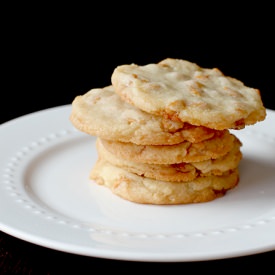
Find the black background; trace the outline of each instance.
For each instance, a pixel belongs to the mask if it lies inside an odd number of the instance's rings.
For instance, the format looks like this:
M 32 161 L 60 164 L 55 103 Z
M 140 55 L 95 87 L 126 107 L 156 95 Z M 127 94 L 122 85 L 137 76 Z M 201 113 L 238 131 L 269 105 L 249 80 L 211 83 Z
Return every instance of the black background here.
M 168 57 L 186 59 L 204 67 L 217 67 L 225 74 L 239 79 L 249 86 L 261 90 L 262 99 L 266 108 L 275 109 L 274 88 L 274 23 L 271 7 L 250 4 L 242 9 L 238 5 L 210 6 L 208 2 L 204 7 L 197 3 L 192 7 L 187 7 L 185 3 L 163 6 L 159 4 L 150 9 L 146 4 L 132 3 L 123 6 L 104 4 L 102 9 L 89 6 L 77 7 L 73 4 L 58 7 L 30 5 L 23 4 L 3 9 L 4 19 L 2 26 L 1 75 L 1 109 L 0 124 L 23 115 L 44 109 L 71 103 L 75 96 L 85 93 L 90 89 L 109 85 L 113 69 L 118 65 L 135 63 L 140 65 L 157 62 Z M 223 274 L 238 271 L 270 270 L 273 266 L 275 258 L 274 252 L 222 260 L 193 263 L 139 263 L 100 259 L 69 254 L 34 245 L 15 238 L 4 233 L 0 233 L 0 274 L 66 274 L 76 272 L 80 274 L 89 274 L 100 268 L 105 271 L 110 269 L 115 272 L 142 272 L 148 270 L 170 272 L 184 271 L 195 272 L 203 268 L 212 272 L 216 271 Z
M 30 7 L 23 6 L 9 9 L 3 25 L 1 44 L 2 49 L 1 68 L 1 123 L 24 114 L 59 105 L 70 104 L 76 95 L 85 93 L 92 88 L 103 87 L 110 84 L 110 78 L 113 70 L 117 65 L 135 63 L 141 65 L 149 63 L 155 63 L 167 57 L 180 58 L 194 62 L 203 67 L 218 67 L 223 73 L 237 78 L 242 81 L 248 86 L 260 89 L 263 101 L 267 108 L 274 108 L 274 37 L 274 21 L 271 8 L 252 4 L 243 10 L 238 6 L 230 6 L 220 7 L 216 11 L 208 4 L 204 7 L 196 6 L 183 8 L 177 4 L 149 10 L 147 6 L 140 9 L 135 5 L 123 11 L 115 5 L 106 5 L 103 9 L 91 7 L 77 7 L 68 5 L 59 7 L 52 6 Z M 105 11 L 107 7 L 110 12 L 107 16 Z

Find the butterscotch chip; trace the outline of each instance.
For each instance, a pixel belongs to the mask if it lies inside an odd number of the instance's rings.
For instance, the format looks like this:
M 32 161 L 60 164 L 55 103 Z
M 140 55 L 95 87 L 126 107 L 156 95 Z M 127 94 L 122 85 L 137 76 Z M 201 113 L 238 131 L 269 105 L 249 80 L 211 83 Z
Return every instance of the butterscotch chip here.
M 179 59 L 167 58 L 156 64 L 149 64 L 141 66 L 135 64 L 123 65 L 116 67 L 113 72 L 111 77 L 111 81 L 116 93 L 120 95 L 125 101 L 149 113 L 163 116 L 176 121 L 188 122 L 193 125 L 203 126 L 219 130 L 228 129 L 239 129 L 265 119 L 266 115 L 266 110 L 261 99 L 260 90 L 245 86 L 244 83 L 232 77 L 224 75 L 221 71 L 216 68 L 210 69 L 201 67 L 194 63 L 184 60 Z
M 98 159 L 90 174 L 90 178 L 98 184 L 103 185 L 110 189 L 114 194 L 124 199 L 134 202 L 144 204 L 182 204 L 208 202 L 224 195 L 229 190 L 235 187 L 239 181 L 239 174 L 238 169 L 231 171 L 229 171 L 220 176 L 216 176 L 198 177 L 192 181 L 182 182 L 172 182 L 156 180 L 140 176 L 113 165 L 106 161 L 101 159 Z
M 213 137 L 215 130 L 204 127 L 197 127 L 187 123 L 177 122 L 158 116 L 147 113 L 125 102 L 115 93 L 111 85 L 101 89 L 93 89 L 82 95 L 77 96 L 73 101 L 70 119 L 73 125 L 79 130 L 91 135 L 98 136 L 104 139 L 125 142 L 130 142 L 141 145 L 148 144 L 161 145 L 176 144 L 184 141 L 197 142 Z
M 132 161 L 137 162 L 153 164 L 172 164 L 186 162 L 197 162 L 211 159 L 215 159 L 224 155 L 232 149 L 236 140 L 238 138 L 227 130 L 216 132 L 214 137 L 210 139 L 197 143 L 185 142 L 179 143 L 181 144 L 162 146 L 164 145 L 138 145 L 131 143 L 118 142 L 99 138 L 99 140 L 105 148 L 107 150 L 119 158 L 121 158 Z
M 237 138 L 234 143 L 233 149 L 223 156 L 216 159 L 211 159 L 203 161 L 186 163 L 187 162 L 172 164 L 152 164 L 137 162 L 120 158 L 116 156 L 104 148 L 99 139 L 97 139 L 96 146 L 99 158 L 103 159 L 116 166 L 138 175 L 154 179 L 164 181 L 189 181 L 193 180 L 197 177 L 201 176 L 200 177 L 212 175 L 221 175 L 227 171 L 236 169 L 239 163 L 242 158 L 242 154 L 240 150 L 241 143 Z

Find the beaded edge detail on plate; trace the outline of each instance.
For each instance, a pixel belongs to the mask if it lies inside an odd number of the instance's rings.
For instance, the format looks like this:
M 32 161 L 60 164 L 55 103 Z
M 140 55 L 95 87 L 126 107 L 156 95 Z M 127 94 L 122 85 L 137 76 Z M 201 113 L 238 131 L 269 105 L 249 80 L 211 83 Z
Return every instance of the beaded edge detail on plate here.
M 11 157 L 6 166 L 2 175 L 2 179 L 3 187 L 9 194 L 15 202 L 21 204 L 26 209 L 30 211 L 35 215 L 39 215 L 49 221 L 57 223 L 57 224 L 69 226 L 75 229 L 85 230 L 90 232 L 110 235 L 114 235 L 122 237 L 149 238 L 165 239 L 168 238 L 176 238 L 180 239 L 190 237 L 204 237 L 215 236 L 228 233 L 232 233 L 244 230 L 249 230 L 259 226 L 268 224 L 275 221 L 275 216 L 270 217 L 267 219 L 260 220 L 252 224 L 244 224 L 239 226 L 224 228 L 220 230 L 214 230 L 206 232 L 178 233 L 162 234 L 132 233 L 99 228 L 90 224 L 81 223 L 51 212 L 47 209 L 31 200 L 28 196 L 26 191 L 23 187 L 20 189 L 16 182 L 16 173 L 21 164 L 26 158 L 37 150 L 43 147 L 46 148 L 50 144 L 63 139 L 79 133 L 75 128 L 70 130 L 62 130 L 56 133 L 52 133 L 45 137 L 41 137 L 39 140 L 31 142 L 30 144 L 21 148 L 15 155 Z M 262 133 L 254 132 L 252 130 L 247 132 L 248 135 L 256 136 L 259 138 L 263 138 L 267 141 L 275 143 L 275 137 L 271 137 Z

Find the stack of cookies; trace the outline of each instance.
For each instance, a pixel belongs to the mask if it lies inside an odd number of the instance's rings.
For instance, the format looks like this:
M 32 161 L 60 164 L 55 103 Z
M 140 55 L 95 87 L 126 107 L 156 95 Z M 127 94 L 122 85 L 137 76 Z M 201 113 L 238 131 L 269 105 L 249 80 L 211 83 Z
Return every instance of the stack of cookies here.
M 194 63 L 185 60 L 168 58 L 158 63 L 141 66 L 134 64 L 117 66 L 114 70 L 111 77 L 111 85 L 103 88 L 92 89 L 85 94 L 77 96 L 72 103 L 71 122 L 78 129 L 90 135 L 97 137 L 96 145 L 98 158 L 90 173 L 90 178 L 99 184 L 110 188 L 114 194 L 133 202 L 145 204 L 177 204 L 198 203 L 210 201 L 222 196 L 229 190 L 235 187 L 239 181 L 239 163 L 242 158 L 241 148 L 242 143 L 229 129 L 236 129 L 241 130 L 247 125 L 251 125 L 265 119 L 266 111 L 262 103 L 259 90 L 248 87 L 238 80 L 224 75 L 217 68 L 211 69 L 203 68 Z

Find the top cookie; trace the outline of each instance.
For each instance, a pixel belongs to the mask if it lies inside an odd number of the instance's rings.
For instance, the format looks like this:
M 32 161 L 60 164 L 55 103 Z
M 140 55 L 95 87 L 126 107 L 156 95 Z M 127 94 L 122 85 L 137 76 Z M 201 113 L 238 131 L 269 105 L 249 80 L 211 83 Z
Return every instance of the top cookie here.
M 206 127 L 218 130 L 231 129 L 241 129 L 248 125 L 254 124 L 265 119 L 266 115 L 266 110 L 261 99 L 260 90 L 245 86 L 244 83 L 234 78 L 224 75 L 221 71 L 216 68 L 210 69 L 201 67 L 194 63 L 184 60 L 179 59 L 167 58 L 156 64 L 149 64 L 141 66 L 135 64 L 123 65 L 116 67 L 113 72 L 111 77 L 111 81 L 116 93 L 125 101 L 149 113 L 166 117 L 175 121 L 187 122 L 193 125 Z

